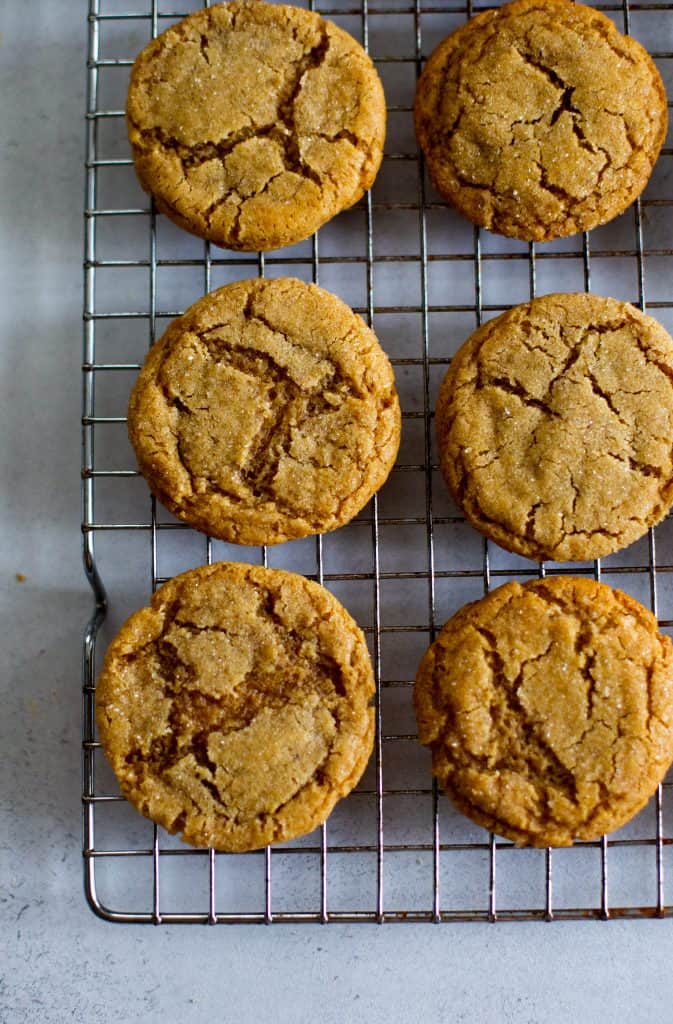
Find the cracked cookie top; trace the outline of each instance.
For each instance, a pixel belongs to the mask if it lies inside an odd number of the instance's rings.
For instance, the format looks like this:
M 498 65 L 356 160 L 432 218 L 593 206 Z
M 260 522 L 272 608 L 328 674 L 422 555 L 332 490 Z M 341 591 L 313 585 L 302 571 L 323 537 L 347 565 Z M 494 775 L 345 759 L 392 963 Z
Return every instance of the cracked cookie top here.
M 185 572 L 158 589 L 149 606 L 131 615 L 109 647 L 96 689 L 97 723 L 101 742 L 125 795 L 140 812 L 190 844 L 233 852 L 254 849 L 307 833 L 325 820 L 336 802 L 357 784 L 371 753 L 374 731 L 373 674 L 364 636 L 346 610 L 326 589 L 293 573 L 237 563 L 220 563 Z
M 141 52 L 134 65 L 127 103 L 127 122 L 136 170 L 143 188 L 154 196 L 158 208 L 186 230 L 225 247 L 242 250 L 271 250 L 303 240 L 343 209 L 354 204 L 373 183 L 381 161 L 385 132 L 385 100 L 381 84 L 370 58 L 352 36 L 317 14 L 295 7 L 262 3 L 232 2 L 195 12 L 164 32 Z
M 568 846 L 576 839 L 592 840 L 621 826 L 647 802 L 673 761 L 673 643 L 658 631 L 655 617 L 630 596 L 590 579 L 548 577 L 525 584 L 509 583 L 463 609 L 447 622 L 419 666 L 414 694 L 420 741 L 432 749 L 433 773 L 460 810 L 477 823 L 523 846 Z
M 437 402 L 436 422 L 442 472 L 455 500 L 473 526 L 506 549 L 536 560 L 585 560 L 606 555 L 630 544 L 663 518 L 673 501 L 673 340 L 659 323 L 627 303 L 586 294 L 551 294 L 517 306 L 482 326 L 459 349 L 442 384 Z
M 428 61 L 418 84 L 415 105 L 416 131 L 434 184 L 446 199 L 473 222 L 501 234 L 527 240 L 548 240 L 586 230 L 608 221 L 623 211 L 644 189 L 665 138 L 667 126 L 667 99 L 661 77 L 650 56 L 636 40 L 621 35 L 607 16 L 591 8 L 564 0 L 520 0 L 478 15 L 441 42 Z
M 196 528 L 228 541 L 245 544 L 269 544 L 335 529 L 354 517 L 384 482 L 396 458 L 400 437 L 400 412 L 391 363 L 362 319 L 331 293 L 291 278 L 243 280 L 204 296 L 171 325 L 149 353 L 130 397 L 128 430 L 141 470 L 154 493 L 173 513 Z

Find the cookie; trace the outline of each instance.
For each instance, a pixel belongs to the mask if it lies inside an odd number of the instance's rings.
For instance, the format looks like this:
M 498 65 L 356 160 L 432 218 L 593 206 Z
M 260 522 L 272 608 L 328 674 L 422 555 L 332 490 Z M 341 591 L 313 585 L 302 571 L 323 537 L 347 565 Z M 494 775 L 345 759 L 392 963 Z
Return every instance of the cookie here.
M 432 749 L 433 773 L 461 812 L 480 825 L 523 846 L 569 846 L 577 839 L 592 840 L 621 826 L 646 804 L 673 760 L 673 643 L 658 631 L 655 617 L 632 597 L 593 580 L 569 577 L 549 577 L 522 585 L 510 582 L 466 607 L 448 621 L 419 665 L 414 694 L 420 742 Z
M 434 185 L 445 198 L 473 223 L 510 237 L 543 241 L 588 230 L 619 215 L 644 190 L 667 131 L 667 97 L 660 75 L 650 56 L 636 40 L 621 35 L 607 16 L 591 8 L 564 0 L 518 0 L 499 8 L 482 12 L 441 42 L 429 58 L 418 84 L 415 103 L 416 132 Z
M 441 469 L 456 503 L 473 526 L 506 549 L 536 560 L 585 560 L 607 555 L 633 542 L 663 518 L 673 501 L 673 341 L 660 324 L 628 303 L 586 294 L 551 294 L 517 306 L 481 327 L 459 348 L 441 387 L 435 412 Z
M 336 802 L 356 785 L 369 759 L 374 737 L 373 674 L 364 636 L 346 610 L 321 586 L 293 573 L 237 563 L 220 563 L 185 572 L 158 589 L 149 606 L 131 615 L 109 647 L 96 689 L 97 721 L 101 744 L 118 778 L 122 792 L 140 812 L 190 844 L 232 852 L 255 849 L 309 832 L 326 819 Z
M 296 279 L 243 280 L 206 295 L 171 325 L 149 353 L 131 395 L 127 424 L 140 469 L 157 498 L 179 518 L 214 537 L 242 544 L 271 544 L 335 529 L 355 516 L 387 478 L 399 448 L 401 417 L 392 368 L 373 333 L 353 311 L 332 294 Z
M 337 213 L 355 203 L 371 187 L 381 162 L 385 131 L 385 97 L 372 61 L 353 37 L 316 13 L 290 6 L 262 3 L 233 2 L 194 12 L 161 34 L 143 50 L 134 63 L 126 109 L 128 129 L 136 172 L 144 189 L 154 197 L 157 208 L 186 230 L 227 248 L 242 250 L 271 250 L 304 240 Z

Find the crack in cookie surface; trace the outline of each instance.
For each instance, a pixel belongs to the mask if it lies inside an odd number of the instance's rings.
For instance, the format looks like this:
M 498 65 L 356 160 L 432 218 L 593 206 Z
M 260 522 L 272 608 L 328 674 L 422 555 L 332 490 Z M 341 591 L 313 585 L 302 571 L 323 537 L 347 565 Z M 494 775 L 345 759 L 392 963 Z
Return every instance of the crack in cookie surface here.
M 227 849 L 247 849 L 309 830 L 325 818 L 334 803 L 356 784 L 371 750 L 373 734 L 373 677 L 364 637 L 346 611 L 322 588 L 291 573 L 224 563 L 178 576 L 155 595 L 151 608 L 141 610 L 125 624 L 110 648 L 97 688 L 97 713 L 102 742 L 124 792 L 142 812 L 172 831 L 182 831 L 187 842 Z
M 356 202 L 373 181 L 381 161 L 385 127 L 385 99 L 375 68 L 356 40 L 315 13 L 281 5 L 233 3 L 194 13 L 165 32 L 142 52 L 135 64 L 127 104 L 127 120 L 136 169 L 144 188 L 154 195 L 160 209 L 186 228 L 221 245 L 248 250 L 276 248 L 302 239 L 342 209 Z
M 243 543 L 271 543 L 332 529 L 351 518 L 384 482 L 398 451 L 401 415 L 392 370 L 374 335 L 352 311 L 328 292 L 292 279 L 240 282 L 205 297 L 171 326 L 151 352 L 135 386 L 129 406 L 129 432 L 141 469 L 155 493 L 176 515 L 218 537 Z
M 562 0 L 552 0 L 543 7 L 531 0 L 518 0 L 501 8 L 480 14 L 441 43 L 431 56 L 420 79 L 415 104 L 416 130 L 436 187 L 454 206 L 476 223 L 506 235 L 532 240 L 545 240 L 586 230 L 609 220 L 626 208 L 645 187 L 667 132 L 667 98 L 658 70 L 645 50 L 633 39 L 620 35 L 610 20 L 598 11 Z
M 655 618 L 629 596 L 591 580 L 551 576 L 525 585 L 507 584 L 450 618 L 419 666 L 414 695 L 421 742 L 432 748 L 434 773 L 460 809 L 477 822 L 523 845 L 570 845 L 574 839 L 592 839 L 621 825 L 648 800 L 673 758 L 673 644 L 658 631 Z
M 442 471 L 455 499 L 471 523 L 505 548 L 534 559 L 575 560 L 600 557 L 632 542 L 663 517 L 673 501 L 673 341 L 659 324 L 628 304 L 596 296 L 549 295 L 510 310 L 478 330 L 459 350 L 440 390 L 436 417 Z

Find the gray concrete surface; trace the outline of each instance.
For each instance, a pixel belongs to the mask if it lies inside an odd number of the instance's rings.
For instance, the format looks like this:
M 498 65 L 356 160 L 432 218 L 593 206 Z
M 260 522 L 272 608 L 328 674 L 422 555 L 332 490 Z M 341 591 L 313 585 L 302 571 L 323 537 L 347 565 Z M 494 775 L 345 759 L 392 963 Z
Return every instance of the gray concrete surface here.
M 70 0 L 4 0 L 0 54 L 2 254 L 0 448 L 1 667 L 0 676 L 0 1020 L 3 1024 L 67 1022 L 104 1024 L 115 1021 L 321 1022 L 462 1021 L 499 1022 L 671 1020 L 673 993 L 673 922 L 489 926 L 288 927 L 219 929 L 112 926 L 94 918 L 82 896 L 80 840 L 80 633 L 91 602 L 80 570 L 78 520 L 81 211 L 84 84 L 84 3 Z

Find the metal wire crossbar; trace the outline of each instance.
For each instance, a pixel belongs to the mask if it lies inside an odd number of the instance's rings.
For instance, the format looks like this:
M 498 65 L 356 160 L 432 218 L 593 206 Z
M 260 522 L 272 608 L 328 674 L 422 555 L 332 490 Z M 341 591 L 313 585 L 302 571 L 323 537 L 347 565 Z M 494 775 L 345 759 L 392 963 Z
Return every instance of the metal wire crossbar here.
M 546 573 L 585 573 L 622 587 L 653 609 L 664 629 L 673 627 L 673 521 L 667 520 L 634 546 L 601 562 L 539 568 L 488 543 L 463 523 L 439 478 L 431 423 L 436 389 L 457 346 L 482 320 L 538 293 L 587 289 L 628 299 L 673 327 L 673 149 L 668 140 L 644 197 L 615 222 L 593 233 L 545 245 L 511 242 L 474 229 L 446 206 L 429 187 L 414 139 L 411 114 L 415 81 L 428 54 L 438 40 L 486 4 L 402 2 L 314 5 L 361 40 L 377 64 L 390 104 L 387 152 L 374 190 L 351 211 L 342 214 L 306 243 L 267 255 L 228 253 L 185 235 L 158 216 L 135 182 L 125 134 L 123 108 L 129 66 L 146 41 L 203 1 L 175 10 L 157 0 L 89 0 L 84 292 L 82 506 L 84 564 L 96 601 L 83 644 L 83 778 L 85 891 L 92 909 L 106 920 L 143 923 L 532 920 L 665 916 L 673 914 L 671 782 L 664 782 L 646 810 L 608 840 L 578 844 L 570 850 L 522 851 L 462 819 L 431 781 L 429 759 L 417 742 L 411 703 L 412 678 L 420 656 L 448 615 L 503 581 Z M 330 588 L 358 619 L 368 637 L 377 682 L 376 737 L 373 759 L 360 785 L 320 829 L 305 838 L 254 854 L 228 855 L 190 849 L 140 817 L 123 799 L 100 751 L 95 728 L 95 679 L 101 652 L 120 621 L 177 571 L 221 558 L 255 561 L 299 571 Z M 125 406 L 133 377 L 165 323 L 206 291 L 232 280 L 266 274 L 299 276 L 334 290 L 371 323 L 395 365 L 403 409 L 403 439 L 399 460 L 387 485 L 355 521 L 333 534 L 266 549 L 236 548 L 192 532 L 149 499 L 125 437 Z M 669 87 L 673 81 L 673 4 L 623 2 L 597 5 L 647 45 Z

